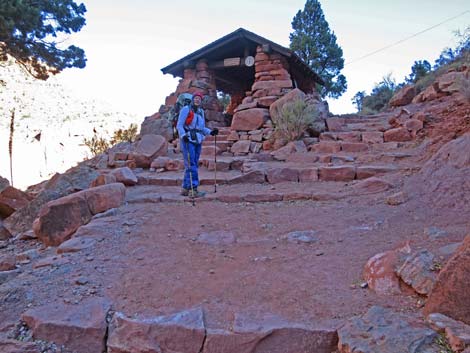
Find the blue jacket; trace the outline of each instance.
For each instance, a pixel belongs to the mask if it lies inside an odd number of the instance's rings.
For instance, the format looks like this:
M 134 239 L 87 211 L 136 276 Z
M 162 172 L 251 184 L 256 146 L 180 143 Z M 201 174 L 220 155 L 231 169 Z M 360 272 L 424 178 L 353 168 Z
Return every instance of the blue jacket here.
M 188 136 L 190 142 L 200 144 L 203 142 L 206 135 L 210 134 L 211 130 L 205 127 L 205 123 L 204 112 L 202 108 L 198 108 L 194 113 L 194 117 L 192 123 L 188 126 L 184 123 L 187 117 L 191 106 L 187 105 L 182 108 L 179 115 L 176 128 L 181 139 L 184 135 Z M 194 129 L 197 130 L 196 131 L 196 135 L 197 139 L 195 140 L 191 139 L 190 130 Z

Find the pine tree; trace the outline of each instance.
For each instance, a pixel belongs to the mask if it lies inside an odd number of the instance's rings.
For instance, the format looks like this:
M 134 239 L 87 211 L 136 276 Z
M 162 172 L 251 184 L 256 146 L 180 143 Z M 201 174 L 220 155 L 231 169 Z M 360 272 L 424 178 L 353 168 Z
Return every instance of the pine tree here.
M 64 49 L 60 44 L 66 35 L 80 31 L 86 21 L 83 16 L 86 11 L 84 4 L 77 4 L 72 0 L 37 0 L 33 1 L 17 0 L 0 0 L 0 62 L 8 60 L 8 55 L 10 55 L 27 70 L 30 74 L 39 79 L 47 79 L 50 74 L 55 74 L 66 68 L 76 67 L 81 68 L 85 67 L 86 61 L 85 55 L 82 49 L 72 45 Z
M 340 46 L 336 42 L 336 35 L 330 30 L 328 22 L 325 19 L 321 6 L 318 0 L 307 0 L 303 11 L 299 10 L 293 19 L 292 24 L 293 31 L 290 35 L 290 48 L 322 78 L 325 84 L 323 87 L 319 87 L 320 94 L 324 97 L 328 96 L 333 98 L 337 98 L 346 91 L 347 85 L 345 76 L 340 73 L 344 66 L 343 52 Z

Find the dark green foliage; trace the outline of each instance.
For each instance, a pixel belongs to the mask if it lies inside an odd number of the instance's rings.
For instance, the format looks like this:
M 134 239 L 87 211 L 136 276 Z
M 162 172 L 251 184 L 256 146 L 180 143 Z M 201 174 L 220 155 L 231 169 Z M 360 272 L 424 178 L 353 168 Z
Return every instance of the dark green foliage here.
M 358 112 L 362 111 L 363 107 L 363 101 L 366 96 L 366 92 L 364 91 L 360 91 L 356 93 L 351 100 L 356 107 Z
M 396 91 L 398 87 L 395 81 L 391 78 L 391 74 L 386 75 L 382 81 L 375 85 L 370 95 L 363 98 L 362 103 L 362 112 L 368 114 L 373 114 L 378 112 L 382 110 L 387 107 L 388 103 Z
M 325 19 L 321 6 L 318 0 L 307 0 L 303 11 L 299 10 L 293 19 L 292 24 L 293 31 L 290 35 L 290 48 L 322 78 L 325 85 L 318 90 L 322 97 L 328 96 L 333 98 L 337 98 L 346 91 L 347 85 L 345 76 L 340 73 L 344 66 L 343 52 L 340 46 L 336 42 L 336 35 L 330 30 L 328 22 Z
M 65 49 L 60 47 L 60 43 L 64 38 L 64 36 L 81 30 L 85 23 L 84 14 L 86 10 L 84 4 L 77 4 L 72 0 L 0 0 L 0 61 L 7 61 L 7 53 L 15 58 L 30 74 L 39 79 L 47 79 L 50 74 L 55 74 L 66 68 L 76 67 L 81 68 L 85 67 L 86 61 L 85 55 L 82 49 L 72 45 Z
M 405 79 L 406 83 L 415 83 L 429 72 L 431 71 L 431 65 L 428 61 L 424 60 L 422 61 L 415 61 L 411 69 L 411 74 Z

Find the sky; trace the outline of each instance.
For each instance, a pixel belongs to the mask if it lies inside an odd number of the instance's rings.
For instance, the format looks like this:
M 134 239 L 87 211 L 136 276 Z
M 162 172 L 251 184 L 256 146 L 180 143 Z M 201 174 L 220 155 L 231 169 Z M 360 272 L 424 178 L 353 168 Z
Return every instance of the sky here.
M 176 90 L 178 79 L 168 75 L 163 75 L 160 69 L 241 27 L 286 47 L 289 47 L 289 35 L 292 31 L 291 22 L 296 13 L 304 7 L 306 0 L 247 0 L 229 1 L 201 0 L 197 1 L 183 0 L 176 1 L 158 0 L 75 0 L 85 4 L 87 8 L 86 18 L 87 23 L 79 33 L 74 34 L 67 39 L 66 44 L 74 44 L 84 49 L 88 60 L 86 69 L 67 69 L 57 76 L 60 82 L 73 89 L 80 95 L 106 101 L 117 109 L 144 117 L 155 113 L 168 95 Z M 432 65 L 445 47 L 456 47 L 455 29 L 462 31 L 470 25 L 470 2 L 466 0 L 393 0 L 320 0 L 324 15 L 336 37 L 346 63 L 342 71 L 348 82 L 348 89 L 339 100 L 328 100 L 331 113 L 340 114 L 356 112 L 351 99 L 357 91 L 369 92 L 388 73 L 400 83 L 408 75 L 415 60 L 428 60 Z M 410 37 L 433 26 L 436 27 L 368 57 L 362 57 Z

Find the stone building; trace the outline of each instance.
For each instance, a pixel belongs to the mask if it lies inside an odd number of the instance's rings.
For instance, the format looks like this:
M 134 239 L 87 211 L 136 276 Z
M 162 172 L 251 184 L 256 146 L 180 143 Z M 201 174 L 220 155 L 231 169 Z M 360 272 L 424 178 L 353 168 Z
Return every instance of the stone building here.
M 258 128 L 269 115 L 269 108 L 272 103 L 293 89 L 298 88 L 307 94 L 315 93 L 315 84 L 322 84 L 321 78 L 314 72 L 292 51 L 256 34 L 241 28 L 207 45 L 161 69 L 164 74 L 170 74 L 181 79 L 175 91 L 166 98 L 164 106 L 160 109 L 160 114 L 166 111 L 175 103 L 179 93 L 200 91 L 205 94 L 203 106 L 206 112 L 206 118 L 209 126 L 223 126 L 227 124 L 226 115 L 233 116 L 231 123 L 233 130 L 252 130 Z M 218 91 L 231 95 L 231 101 L 224 114 L 217 98 Z M 247 126 L 246 122 L 251 122 L 251 126 Z

